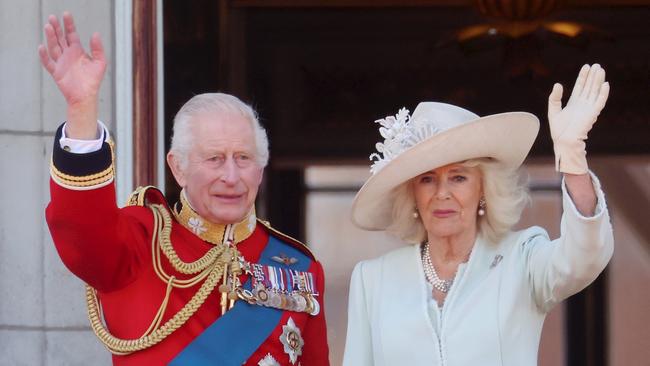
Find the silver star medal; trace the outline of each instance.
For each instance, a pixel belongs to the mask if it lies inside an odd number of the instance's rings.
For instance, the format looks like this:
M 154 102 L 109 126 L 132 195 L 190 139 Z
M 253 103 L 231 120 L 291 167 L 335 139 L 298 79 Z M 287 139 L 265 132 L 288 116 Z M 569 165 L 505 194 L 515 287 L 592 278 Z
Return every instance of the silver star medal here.
M 302 348 L 304 344 L 304 341 L 301 335 L 300 330 L 296 325 L 291 316 L 288 320 L 287 324 L 282 326 L 283 332 L 280 337 L 280 340 L 284 347 L 284 352 L 288 354 L 292 364 L 296 363 L 297 359 L 302 353 Z
M 262 359 L 258 362 L 258 366 L 280 366 L 279 362 L 269 353 L 267 353 L 267 355 Z

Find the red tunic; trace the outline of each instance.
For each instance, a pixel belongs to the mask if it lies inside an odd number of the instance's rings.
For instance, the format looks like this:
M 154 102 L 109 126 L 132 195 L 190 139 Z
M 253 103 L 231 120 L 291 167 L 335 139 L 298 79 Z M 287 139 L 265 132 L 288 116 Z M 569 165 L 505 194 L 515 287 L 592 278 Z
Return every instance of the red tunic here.
M 141 337 L 152 321 L 165 295 L 166 285 L 155 273 L 152 263 L 152 245 L 153 213 L 149 208 L 140 206 L 116 207 L 114 184 L 110 178 L 101 183 L 90 173 L 106 171 L 100 162 L 96 168 L 78 168 L 94 161 L 86 155 L 81 163 L 67 164 L 80 157 L 63 151 L 55 142 L 51 185 L 51 201 L 46 210 L 47 222 L 59 255 L 69 270 L 98 291 L 107 327 L 114 336 L 125 339 L 135 339 Z M 285 310 L 281 320 L 263 344 L 247 359 L 240 360 L 238 364 L 257 365 L 260 360 L 269 354 L 282 365 L 291 365 L 288 355 L 279 339 L 283 327 L 291 317 L 301 332 L 305 344 L 295 365 L 329 365 L 324 310 L 324 279 L 322 265 L 314 259 L 308 270 L 313 274 L 322 310 L 317 316 Z M 221 315 L 220 294 L 216 288 L 186 323 L 158 344 L 125 356 L 113 355 L 114 365 L 163 365 L 168 363 Z M 194 261 L 204 255 L 212 246 L 174 220 L 172 225 L 171 242 L 179 257 L 186 262 Z M 246 261 L 256 262 L 265 246 L 270 235 L 278 237 L 286 246 L 297 247 L 313 258 L 302 246 L 258 223 L 251 236 L 236 245 Z M 192 297 L 203 282 L 186 289 L 176 288 L 172 290 L 161 325 L 179 311 Z M 189 277 L 175 271 L 163 255 L 162 263 L 167 273 L 183 278 Z M 88 177 L 89 186 L 74 186 L 82 180 L 70 177 Z M 71 174 L 80 171 L 88 174 Z M 106 161 L 105 157 L 96 161 Z

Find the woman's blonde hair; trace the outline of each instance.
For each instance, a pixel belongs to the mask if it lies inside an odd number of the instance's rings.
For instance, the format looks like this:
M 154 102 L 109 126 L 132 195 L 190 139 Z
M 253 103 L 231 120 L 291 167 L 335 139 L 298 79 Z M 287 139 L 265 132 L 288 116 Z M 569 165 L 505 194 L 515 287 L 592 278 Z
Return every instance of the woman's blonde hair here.
M 523 209 L 530 200 L 526 182 L 522 180 L 518 170 L 507 169 L 495 162 L 488 159 L 473 159 L 459 163 L 465 167 L 476 167 L 480 169 L 483 194 L 486 204 L 484 216 L 477 216 L 479 233 L 494 243 L 498 242 L 519 220 Z M 392 224 L 385 230 L 410 243 L 420 243 L 427 240 L 427 232 L 420 218 L 414 218 L 415 206 L 415 199 L 412 184 L 412 178 L 394 189 L 391 193 L 393 201 Z

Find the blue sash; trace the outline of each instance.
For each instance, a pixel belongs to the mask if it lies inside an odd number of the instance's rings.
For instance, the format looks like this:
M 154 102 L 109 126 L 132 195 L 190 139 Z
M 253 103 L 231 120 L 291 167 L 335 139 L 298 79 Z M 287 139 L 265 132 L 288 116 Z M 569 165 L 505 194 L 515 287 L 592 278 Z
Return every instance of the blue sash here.
M 270 335 L 276 327 L 283 314 L 283 310 L 248 304 L 244 301 L 238 300 L 233 308 L 228 311 L 207 328 L 175 357 L 169 364 L 173 366 L 234 365 L 242 365 L 260 346 Z M 286 244 L 271 236 L 258 262 L 260 264 L 306 271 L 311 265 L 311 259 L 298 250 Z M 271 256 L 276 256 L 282 254 L 299 259 L 296 263 L 289 267 L 271 260 Z M 242 287 L 251 290 L 251 278 Z M 221 311 L 216 306 L 213 311 Z

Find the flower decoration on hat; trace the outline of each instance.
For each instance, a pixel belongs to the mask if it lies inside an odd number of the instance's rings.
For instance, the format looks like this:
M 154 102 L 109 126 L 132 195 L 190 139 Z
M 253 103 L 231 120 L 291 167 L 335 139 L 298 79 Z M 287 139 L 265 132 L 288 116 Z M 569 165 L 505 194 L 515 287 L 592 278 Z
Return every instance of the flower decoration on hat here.
M 409 110 L 405 108 L 401 108 L 395 116 L 390 116 L 374 121 L 382 126 L 379 129 L 380 135 L 384 138 L 384 142 L 377 142 L 376 147 L 377 153 L 372 153 L 369 158 L 373 163 L 370 170 L 373 175 L 380 171 L 387 164 L 404 151 L 422 141 L 435 134 L 440 131 L 432 122 L 424 118 L 414 119 L 410 118 Z

